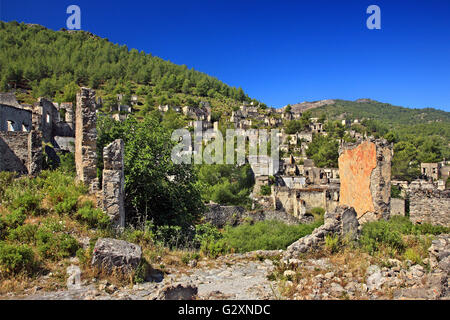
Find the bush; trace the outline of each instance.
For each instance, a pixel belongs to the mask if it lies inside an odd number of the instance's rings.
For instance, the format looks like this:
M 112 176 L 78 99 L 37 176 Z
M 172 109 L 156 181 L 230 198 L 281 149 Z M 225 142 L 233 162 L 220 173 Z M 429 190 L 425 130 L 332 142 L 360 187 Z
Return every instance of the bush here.
M 9 208 L 14 209 L 20 209 L 24 211 L 28 214 L 35 216 L 41 214 L 42 211 L 40 206 L 41 198 L 39 194 L 34 190 L 27 189 L 23 192 L 15 197 L 9 207 Z
M 30 272 L 35 265 L 34 254 L 32 250 L 29 246 L 25 245 L 13 245 L 0 242 L 0 270 L 7 274 L 15 274 L 21 271 Z
M 60 214 L 64 214 L 65 213 L 69 214 L 76 210 L 77 202 L 77 197 L 75 196 L 69 196 L 60 202 L 59 202 L 54 205 L 54 209 L 56 213 Z
M 23 243 L 27 243 L 31 244 L 35 243 L 36 238 L 35 237 L 38 227 L 37 225 L 25 224 L 9 231 L 9 233 L 7 237 L 9 241 L 17 241 Z
M 22 209 L 16 209 L 4 217 L 4 222 L 8 228 L 16 228 L 24 223 L 26 219 L 26 214 L 22 211 L 25 211 Z
M 152 244 L 154 240 L 155 235 L 154 234 L 150 229 L 146 228 L 144 230 L 126 229 L 123 234 L 123 239 L 129 242 L 138 244 L 143 245 L 145 245 Z
M 232 249 L 227 243 L 225 239 L 220 239 L 216 241 L 204 241 L 201 246 L 200 251 L 205 255 L 210 257 L 215 258 L 220 255 L 223 254 L 229 253 Z
M 71 174 L 75 173 L 76 169 L 75 162 L 75 158 L 74 154 L 69 152 L 70 153 L 63 153 L 59 155 L 60 159 L 60 169 L 62 172 Z
M 324 208 L 320 207 L 315 207 L 311 209 L 311 213 L 312 213 L 316 221 L 322 220 L 324 218 L 325 210 Z
M 334 253 L 338 251 L 339 250 L 340 242 L 339 235 L 331 236 L 333 235 L 327 235 L 325 239 L 325 247 L 330 253 Z
M 93 207 L 92 202 L 87 201 L 82 204 L 80 210 L 79 208 L 74 217 L 78 220 L 82 222 L 87 223 L 88 226 L 92 228 L 98 228 L 103 229 L 107 228 L 110 224 L 110 219 L 106 213 L 99 209 Z
M 232 248 L 238 252 L 247 252 L 257 250 L 270 250 L 285 249 L 291 244 L 300 238 L 312 233 L 314 229 L 322 224 L 322 222 L 317 222 L 309 224 L 288 225 L 282 222 L 273 220 L 275 221 L 264 221 L 258 222 L 252 225 L 241 225 L 237 227 L 226 227 L 224 233 L 224 240 L 228 247 Z
M 405 244 L 402 239 L 401 232 L 391 225 L 387 221 L 381 220 L 379 221 L 366 223 L 363 227 L 360 239 L 360 243 L 363 248 L 371 254 L 373 254 L 381 249 L 382 245 L 387 247 L 398 251 L 403 252 L 405 248 Z
M 421 256 L 417 251 L 412 248 L 407 248 L 403 255 L 403 257 L 405 260 L 409 260 L 413 262 L 413 264 L 423 264 L 423 261 Z
M 223 236 L 219 229 L 209 223 L 204 223 L 206 224 L 200 224 L 195 226 L 195 230 L 194 243 L 195 248 L 199 248 L 201 247 L 203 243 L 210 242 L 214 242 L 222 238 L 223 238 Z
M 2 199 L 4 195 L 5 190 L 14 180 L 17 174 L 13 172 L 2 172 L 4 171 L 0 172 L 0 199 Z
M 191 237 L 190 233 L 185 229 L 179 226 L 163 225 L 165 226 L 160 226 L 156 228 L 155 235 L 155 240 L 165 246 L 172 249 L 186 246 L 186 245 Z
M 81 183 L 74 183 L 74 177 L 59 170 L 53 171 L 42 171 L 39 177 L 36 178 L 36 184 L 45 194 L 49 204 L 56 208 L 58 207 L 58 213 L 70 212 L 74 208 L 70 206 L 74 204 L 74 199 L 78 199 L 82 195 L 87 193 L 87 187 Z M 65 204 L 58 206 L 58 203 L 66 202 Z
M 266 196 L 270 195 L 271 193 L 271 186 L 267 185 L 262 185 L 260 191 L 261 195 Z
M 67 234 L 54 234 L 44 228 L 42 228 L 37 231 L 36 236 L 37 244 L 37 248 L 40 255 L 43 259 L 50 259 L 55 261 L 72 256 L 76 253 L 79 248 L 78 242 L 71 236 Z

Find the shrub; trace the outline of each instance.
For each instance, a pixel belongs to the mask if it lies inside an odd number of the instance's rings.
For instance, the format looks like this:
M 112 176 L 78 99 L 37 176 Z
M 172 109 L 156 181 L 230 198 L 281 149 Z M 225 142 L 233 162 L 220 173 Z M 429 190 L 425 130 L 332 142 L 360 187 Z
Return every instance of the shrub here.
M 334 253 L 338 251 L 339 250 L 340 242 L 339 235 L 331 236 L 333 235 L 327 235 L 325 239 L 325 247 L 330 253 Z
M 98 228 L 103 229 L 107 228 L 110 224 L 110 219 L 106 213 L 99 209 L 93 207 L 92 202 L 87 201 L 82 204 L 80 210 L 79 208 L 74 217 L 78 220 L 85 223 L 92 228 Z
M 30 272 L 35 265 L 34 254 L 32 250 L 29 246 L 25 245 L 15 245 L 3 243 L 0 242 L 0 270 L 8 274 L 15 274 L 21 271 Z
M 2 217 L 0 215 L 0 242 L 2 239 L 3 241 L 6 236 L 7 234 L 7 226 Z
M 26 219 L 26 214 L 22 211 L 25 211 L 22 209 L 17 209 L 6 215 L 4 219 L 4 223 L 10 228 L 16 228 L 21 225 L 23 225 L 23 224 Z
M 221 240 L 213 241 L 204 241 L 201 246 L 200 251 L 205 255 L 214 258 L 222 254 L 225 254 L 231 251 L 230 247 L 227 243 L 225 239 L 219 239 Z
M 363 227 L 360 239 L 360 243 L 364 249 L 370 253 L 373 254 L 381 249 L 381 246 L 385 246 L 391 249 L 397 250 L 403 252 L 405 248 L 405 244 L 402 239 L 400 232 L 391 226 L 387 221 L 382 220 L 380 221 L 366 223 Z
M 155 240 L 163 245 L 172 249 L 175 248 L 179 248 L 185 246 L 189 240 L 190 236 L 188 231 L 179 226 L 164 225 L 157 227 L 155 234 Z
M 311 209 L 311 213 L 312 213 L 316 221 L 322 220 L 324 218 L 325 210 L 324 208 L 320 207 L 315 207 Z
M 423 264 L 423 261 L 421 256 L 417 251 L 412 248 L 407 248 L 404 253 L 403 256 L 403 257 L 405 260 L 409 260 L 413 262 L 413 264 Z
M 196 248 L 200 248 L 204 242 L 214 242 L 222 238 L 223 238 L 223 236 L 221 232 L 216 227 L 209 223 L 204 223 L 206 224 L 200 224 L 195 226 L 196 230 L 195 231 L 194 241 L 194 245 Z
M 270 195 L 271 193 L 271 186 L 267 185 L 263 185 L 262 187 L 261 185 L 260 191 L 261 195 L 266 196 Z
M 8 236 L 7 235 L 8 240 L 13 241 L 17 241 L 23 243 L 35 243 L 35 236 L 38 229 L 38 225 L 24 224 L 26 225 L 18 226 L 17 228 L 10 230 Z
M 17 174 L 13 172 L 0 172 L 0 199 L 2 199 L 4 195 L 5 191 L 5 190 L 14 180 Z
M 238 252 L 245 252 L 257 250 L 270 250 L 285 249 L 291 244 L 300 238 L 312 233 L 315 228 L 319 226 L 322 222 L 317 222 L 309 224 L 288 225 L 279 221 L 260 221 L 262 222 L 257 222 L 253 225 L 241 225 L 237 227 L 226 227 L 224 233 L 224 240 L 228 247 L 235 249 Z
M 68 197 L 62 200 L 62 201 L 55 204 L 54 207 L 55 212 L 59 214 L 67 213 L 69 214 L 76 210 L 77 202 L 77 197 L 73 196 L 68 196 Z
M 66 229 L 64 223 L 58 219 L 56 219 L 52 217 L 48 217 L 42 221 L 42 227 L 54 233 L 61 232 L 62 232 Z
M 15 197 L 9 207 L 9 208 L 14 209 L 19 209 L 23 210 L 27 213 L 33 215 L 39 215 L 42 211 L 40 206 L 41 198 L 39 194 L 34 190 L 30 190 L 28 189 L 23 192 Z
M 63 153 L 59 155 L 60 159 L 60 169 L 62 172 L 71 174 L 75 173 L 76 169 L 75 162 L 75 158 L 74 154 L 69 152 L 70 153 Z
M 39 253 L 42 258 L 46 259 L 57 260 L 68 257 L 74 255 L 79 248 L 78 242 L 71 236 L 67 234 L 54 234 L 43 227 L 36 232 L 37 248 Z
M 182 259 L 181 259 L 183 263 L 187 265 L 190 261 L 194 260 L 198 260 L 200 257 L 200 255 L 198 253 L 194 252 L 188 253 L 190 252 L 183 254 Z
M 148 244 L 152 244 L 154 239 L 154 234 L 150 229 L 140 230 L 130 229 L 132 230 L 128 229 L 124 231 L 123 236 L 124 240 L 125 240 L 132 243 L 136 243 L 142 245 Z
M 137 284 L 145 282 L 146 277 L 149 272 L 151 268 L 150 264 L 147 262 L 145 258 L 143 258 L 140 262 L 134 274 L 133 281 L 133 282 Z

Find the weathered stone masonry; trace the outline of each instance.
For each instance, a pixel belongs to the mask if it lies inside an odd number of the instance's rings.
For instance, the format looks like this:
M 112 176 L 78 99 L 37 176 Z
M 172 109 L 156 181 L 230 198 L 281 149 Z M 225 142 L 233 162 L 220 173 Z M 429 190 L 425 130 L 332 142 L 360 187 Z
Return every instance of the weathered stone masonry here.
M 391 175 L 392 145 L 384 140 L 369 140 L 354 144 L 342 144 L 339 153 L 340 199 L 340 205 L 346 205 L 352 207 L 356 210 L 358 218 L 362 222 L 377 220 L 381 218 L 389 219 L 390 209 Z
M 124 175 L 124 145 L 123 140 L 117 139 L 106 147 L 103 149 L 104 166 L 102 184 L 102 205 L 103 209 L 109 216 L 114 226 L 119 227 L 125 227 L 124 194 L 124 182 L 125 184 Z
M 96 112 L 95 91 L 88 88 L 81 88 L 81 91 L 77 95 L 76 117 L 75 136 L 75 159 L 77 175 L 78 179 L 90 187 L 92 191 L 96 191 L 98 188 L 98 183 L 96 165 L 97 165 L 96 142 L 97 137 L 96 124 Z
M 450 215 L 449 211 L 450 205 L 450 190 L 443 191 L 435 189 L 411 189 L 409 196 L 410 198 L 410 218 L 413 223 L 430 223 L 435 225 L 450 226 Z

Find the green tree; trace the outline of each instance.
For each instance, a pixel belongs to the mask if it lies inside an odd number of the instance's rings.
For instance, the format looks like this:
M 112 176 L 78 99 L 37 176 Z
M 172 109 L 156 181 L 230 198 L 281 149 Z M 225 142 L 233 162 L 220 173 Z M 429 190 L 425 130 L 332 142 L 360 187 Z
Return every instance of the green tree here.
M 178 225 L 186 227 L 198 219 L 204 209 L 199 189 L 196 184 L 196 175 L 191 165 L 176 165 L 171 160 L 171 153 L 175 142 L 171 141 L 171 132 L 160 124 L 158 120 L 151 116 L 146 116 L 143 121 L 139 122 L 132 116 L 123 122 L 117 122 L 105 117 L 100 117 L 98 128 L 99 133 L 98 144 L 98 150 L 102 150 L 110 142 L 118 138 L 123 138 L 125 145 L 125 202 L 127 213 L 132 222 L 151 220 L 157 225 Z M 99 165 L 102 161 L 102 157 L 99 153 Z

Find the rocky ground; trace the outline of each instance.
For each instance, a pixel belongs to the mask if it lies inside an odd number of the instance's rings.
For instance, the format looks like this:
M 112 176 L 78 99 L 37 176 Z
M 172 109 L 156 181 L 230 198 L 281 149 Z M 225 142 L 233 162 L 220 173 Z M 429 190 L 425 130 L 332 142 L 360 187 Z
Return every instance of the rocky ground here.
M 330 255 L 316 254 L 297 259 L 281 260 L 281 251 L 261 251 L 244 254 L 227 255 L 213 260 L 190 261 L 188 267 L 181 270 L 174 268 L 166 270 L 164 274 L 156 269 L 151 275 L 153 281 L 119 288 L 105 280 L 98 281 L 94 279 L 81 281 L 81 271 L 76 265 L 76 259 L 72 266 L 68 268 L 68 289 L 54 292 L 41 292 L 40 288 L 36 287 L 21 295 L 9 294 L 0 298 L 5 299 L 38 299 L 61 300 L 80 299 L 87 300 L 124 299 L 139 300 L 172 299 L 288 299 L 310 300 L 337 299 L 450 299 L 449 283 L 450 263 L 450 235 L 441 235 L 434 240 L 429 250 L 430 256 L 425 262 L 425 267 L 411 262 L 389 259 L 379 265 L 370 263 L 370 258 L 361 253 L 348 252 Z

